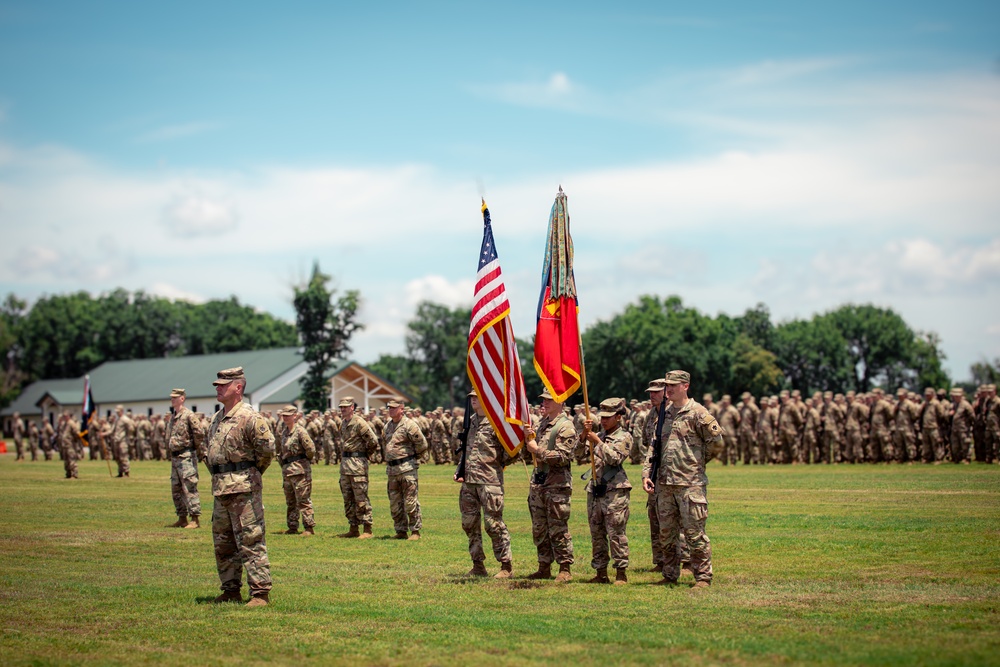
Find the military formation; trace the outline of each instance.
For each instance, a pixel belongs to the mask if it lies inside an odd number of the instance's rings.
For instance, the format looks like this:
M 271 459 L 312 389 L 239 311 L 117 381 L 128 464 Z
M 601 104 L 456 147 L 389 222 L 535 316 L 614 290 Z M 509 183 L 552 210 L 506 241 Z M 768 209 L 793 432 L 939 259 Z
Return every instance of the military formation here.
M 56 425 L 25 423 L 15 413 L 13 431 L 17 460 L 61 457 L 67 479 L 78 478 L 78 461 L 84 456 L 114 459 L 119 477 L 130 477 L 130 460 L 171 460 L 170 486 L 178 528 L 200 529 L 199 462 L 211 473 L 213 541 L 221 591 L 215 603 L 243 601 L 242 584 L 245 575 L 251 607 L 268 605 L 271 586 L 262 497 L 263 473 L 275 459 L 279 462 L 286 507 L 286 533 L 314 536 L 317 524 L 311 498 L 313 465 L 338 465 L 347 531 L 339 537 L 365 539 L 374 536 L 369 486 L 370 465 L 385 465 L 390 512 L 396 539 L 420 540 L 422 525 L 419 490 L 419 465 L 457 463 L 458 505 L 472 563 L 468 576 L 488 576 L 482 532 L 484 526 L 500 569 L 495 578 L 511 578 L 514 570 L 510 534 L 504 520 L 504 469 L 517 461 L 531 468 L 527 501 L 538 568 L 526 578 L 566 583 L 573 579 L 574 547 L 569 525 L 572 508 L 573 463 L 587 465 L 586 508 L 591 537 L 591 583 L 627 585 L 630 554 L 627 534 L 633 486 L 624 464 L 641 465 L 641 487 L 645 493 L 654 568 L 664 585 L 677 585 L 683 567 L 691 571 L 696 589 L 709 586 L 712 580 L 711 543 L 705 531 L 708 514 L 706 463 L 717 457 L 723 465 L 743 464 L 1000 462 L 1000 403 L 994 385 L 981 386 L 970 403 L 960 387 L 947 392 L 928 388 L 921 396 L 902 389 L 889 395 L 877 388 L 865 394 L 817 393 L 804 400 L 798 390 L 757 398 L 745 392 L 735 405 L 727 394 L 718 403 L 707 393 L 700 404 L 688 395 L 692 377 L 678 369 L 650 381 L 645 401 L 608 398 L 592 409 L 579 406 L 572 412 L 545 389 L 525 431 L 525 446 L 513 455 L 502 445 L 474 392 L 469 395 L 468 411 L 408 409 L 403 398 L 390 399 L 382 411 L 361 411 L 352 396 L 341 399 L 336 411 L 302 413 L 296 405 L 286 405 L 273 418 L 242 401 L 246 380 L 242 367 L 219 371 L 214 383 L 221 408 L 212 418 L 187 409 L 185 388 L 170 391 L 171 415 L 133 418 L 119 404 L 109 419 L 95 419 L 85 433 L 71 413 L 62 413 Z

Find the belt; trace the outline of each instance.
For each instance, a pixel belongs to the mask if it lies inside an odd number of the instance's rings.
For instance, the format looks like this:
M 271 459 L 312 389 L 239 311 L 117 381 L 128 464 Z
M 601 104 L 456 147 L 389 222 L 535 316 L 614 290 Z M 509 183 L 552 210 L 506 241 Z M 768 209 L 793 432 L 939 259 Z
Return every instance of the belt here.
M 348 452 L 343 452 L 342 455 L 343 458 L 357 457 L 358 458 L 367 458 L 367 454 L 365 452 L 357 451 L 352 451 Z
M 387 465 L 393 466 L 394 465 L 401 465 L 407 462 L 416 460 L 418 458 L 417 455 L 410 455 L 410 456 L 389 460 L 386 461 Z
M 220 474 L 240 471 L 248 469 L 256 466 L 255 462 L 247 461 L 241 461 L 243 462 L 229 463 L 218 465 L 208 465 L 209 469 L 212 474 Z
M 197 451 L 196 447 L 192 446 L 192 447 L 187 448 L 177 451 L 171 453 L 172 458 L 177 458 L 187 452 L 191 452 L 193 455 L 197 456 Z
M 299 461 L 308 460 L 308 457 L 304 455 L 295 455 L 297 456 L 292 456 L 281 460 L 281 465 L 288 465 L 295 462 Z

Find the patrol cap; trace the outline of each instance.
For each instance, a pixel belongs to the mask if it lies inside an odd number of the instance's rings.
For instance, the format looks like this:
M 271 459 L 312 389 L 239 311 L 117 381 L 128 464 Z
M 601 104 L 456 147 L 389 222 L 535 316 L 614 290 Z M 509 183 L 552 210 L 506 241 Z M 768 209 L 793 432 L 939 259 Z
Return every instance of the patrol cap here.
M 476 398 L 478 398 L 478 396 L 474 389 L 468 392 L 467 397 Z
M 995 392 L 996 390 L 996 385 L 991 383 L 986 385 L 985 388 L 988 391 Z
M 903 397 L 908 395 L 907 389 L 903 388 L 899 388 L 896 393 L 898 397 Z
M 795 390 L 792 390 L 791 395 L 793 397 L 801 397 L 801 391 L 797 389 L 793 389 Z
M 228 384 L 237 380 L 245 380 L 244 369 L 241 367 L 234 368 L 218 371 L 216 380 L 211 384 L 218 386 Z
M 386 408 L 395 408 L 400 407 L 405 405 L 405 400 L 401 397 L 398 396 L 393 398 L 386 402 Z
M 710 393 L 705 393 L 703 396 L 703 401 L 709 401 L 714 400 L 712 394 Z
M 953 396 L 963 396 L 965 392 L 963 388 L 959 387 L 954 387 L 953 389 L 952 387 L 950 394 Z
M 115 409 L 116 411 L 121 410 L 123 411 L 124 410 L 124 406 L 121 404 L 119 404 L 115 406 Z
M 666 383 L 663 378 L 657 378 L 649 382 L 646 392 L 654 392 L 663 391 L 665 387 Z
M 788 390 L 781 390 L 779 393 L 779 397 L 781 397 L 786 398 L 790 396 L 790 394 Z
M 741 394 L 741 398 L 744 402 L 745 401 L 752 397 L 749 391 L 745 391 Z
M 183 388 L 173 388 L 170 393 L 170 398 L 182 397 L 186 397 L 186 390 Z
M 731 396 L 728 394 L 724 394 L 721 399 L 721 402 L 731 402 Z
M 351 407 L 355 406 L 355 399 L 351 396 L 346 396 L 342 398 L 337 407 Z
M 831 391 L 826 391 L 823 393 L 823 397 L 826 398 L 833 398 L 833 392 Z
M 927 395 L 933 395 L 936 393 L 935 392 L 934 388 L 930 387 L 926 387 L 924 390 L 924 394 Z
M 292 404 L 289 404 L 278 410 L 278 416 L 293 416 L 298 414 L 298 407 Z
M 882 396 L 884 393 L 883 389 L 879 387 L 876 387 L 872 389 L 870 393 L 877 396 Z
M 625 400 L 622 398 L 608 398 L 600 403 L 599 413 L 599 417 L 613 417 L 613 416 L 625 413 Z
M 664 380 L 666 385 L 686 384 L 690 384 L 690 373 L 682 370 L 674 370 L 667 372 Z
M 553 399 L 553 398 L 548 388 L 544 388 L 539 396 L 539 398 L 544 399 Z

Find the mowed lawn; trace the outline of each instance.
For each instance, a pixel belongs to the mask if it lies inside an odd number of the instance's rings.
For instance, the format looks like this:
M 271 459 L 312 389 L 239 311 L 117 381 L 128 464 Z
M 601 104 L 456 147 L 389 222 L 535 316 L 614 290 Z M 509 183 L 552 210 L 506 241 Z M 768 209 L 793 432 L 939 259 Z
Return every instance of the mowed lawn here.
M 467 580 L 470 565 L 450 467 L 424 466 L 420 473 L 425 538 L 418 542 L 393 541 L 382 467 L 372 469 L 376 539 L 361 541 L 334 537 L 346 529 L 336 467 L 314 467 L 317 537 L 284 536 L 284 505 L 277 466 L 265 474 L 265 501 L 274 588 L 270 607 L 260 610 L 205 603 L 219 592 L 209 522 L 212 502 L 204 468 L 201 487 L 206 520 L 200 531 L 165 528 L 174 519 L 167 462 L 133 462 L 132 479 L 111 479 L 104 462 L 82 462 L 79 482 L 64 482 L 61 462 L 16 463 L 11 454 L 0 456 L 0 481 L 4 502 L 0 523 L 0 664 L 372 664 L 376 665 L 555 664 L 738 664 L 1000 664 L 1000 465 L 727 467 L 711 464 L 709 533 L 714 551 L 715 582 L 709 590 L 654 587 L 644 493 L 634 489 L 630 535 L 632 562 L 628 587 L 589 585 L 591 551 L 582 482 L 575 489 L 571 524 L 577 557 L 572 584 L 525 581 L 536 565 L 526 505 L 527 477 L 520 464 L 507 471 L 507 519 L 513 538 L 515 580 Z M 629 467 L 629 475 L 638 486 L 639 468 Z

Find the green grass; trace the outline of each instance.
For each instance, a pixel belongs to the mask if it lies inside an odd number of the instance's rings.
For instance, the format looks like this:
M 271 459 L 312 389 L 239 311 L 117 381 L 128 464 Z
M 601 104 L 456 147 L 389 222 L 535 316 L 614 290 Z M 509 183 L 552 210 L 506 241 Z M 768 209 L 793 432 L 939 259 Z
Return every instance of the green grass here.
M 0 519 L 0 662 L 4 664 L 232 664 L 236 662 L 294 664 L 456 665 L 461 664 L 860 664 L 1000 664 L 1000 466 L 824 466 L 711 468 L 709 536 L 714 550 L 715 584 L 708 590 L 654 587 L 643 492 L 633 491 L 630 586 L 588 586 L 590 550 L 582 483 L 577 487 L 571 524 L 576 554 L 575 581 L 565 586 L 523 580 L 536 566 L 526 505 L 527 480 L 521 466 L 508 470 L 506 519 L 512 531 L 515 573 L 513 582 L 465 579 L 470 565 L 450 467 L 423 466 L 420 477 L 425 539 L 419 542 L 337 539 L 346 528 L 335 467 L 315 467 L 314 499 L 319 533 L 312 540 L 277 534 L 285 525 L 278 469 L 264 476 L 273 582 L 272 605 L 260 610 L 203 603 L 219 592 L 208 519 L 212 502 L 203 469 L 201 489 L 207 519 L 200 531 L 165 528 L 174 518 L 166 462 L 133 463 L 131 480 L 110 479 L 104 462 L 82 462 L 79 482 L 63 482 L 61 462 L 15 463 L 11 454 L 0 458 L 4 507 Z M 375 467 L 372 479 L 376 539 L 392 535 L 383 469 Z M 628 468 L 635 484 L 639 468 Z

